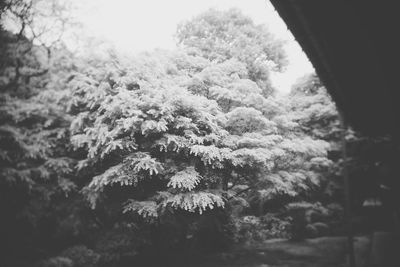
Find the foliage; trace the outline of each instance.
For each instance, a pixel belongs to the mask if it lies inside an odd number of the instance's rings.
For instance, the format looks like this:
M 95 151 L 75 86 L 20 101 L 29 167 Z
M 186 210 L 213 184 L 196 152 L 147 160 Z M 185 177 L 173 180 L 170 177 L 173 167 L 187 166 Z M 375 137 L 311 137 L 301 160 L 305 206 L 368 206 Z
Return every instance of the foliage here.
M 295 240 L 300 240 L 306 238 L 328 235 L 334 230 L 333 227 L 338 227 L 337 223 L 343 219 L 342 216 L 343 210 L 340 204 L 334 203 L 324 206 L 319 202 L 312 203 L 303 201 L 287 204 L 287 213 L 291 218 L 290 233 L 291 231 L 291 238 Z
M 7 1 L 2 13 L 0 33 L 1 42 L 0 89 L 0 149 L 1 153 L 0 166 L 0 183 L 1 207 L 4 218 L 0 225 L 2 240 L 6 245 L 4 262 L 11 261 L 10 265 L 24 266 L 27 262 L 32 263 L 40 253 L 54 247 L 60 237 L 58 231 L 63 228 L 61 218 L 65 218 L 65 214 L 60 215 L 60 210 L 65 209 L 66 203 L 76 201 L 78 185 L 74 179 L 74 170 L 75 160 L 70 148 L 68 128 L 71 120 L 65 111 L 65 105 L 69 94 L 65 85 L 73 60 L 65 61 L 71 55 L 64 47 L 50 44 L 42 44 L 34 32 L 36 15 L 39 2 L 33 1 Z M 3 28 L 11 20 L 17 28 L 18 33 L 13 33 Z M 68 228 L 74 228 L 81 221 L 75 220 Z M 16 251 L 23 256 L 15 256 Z M 58 262 L 57 258 L 49 262 Z M 64 237 L 63 242 L 70 242 Z M 53 53 L 58 55 L 52 57 Z
M 275 194 L 286 194 L 294 197 L 300 192 L 318 184 L 318 180 L 312 164 L 305 162 L 315 162 L 319 165 L 326 161 L 326 150 L 328 146 L 325 142 L 294 134 L 287 135 L 284 131 L 286 127 L 295 127 L 277 115 L 264 116 L 263 112 L 253 107 L 236 107 L 225 114 L 212 97 L 208 99 L 200 95 L 194 95 L 182 87 L 167 88 L 161 84 L 153 85 L 150 80 L 142 80 L 125 71 L 124 75 L 114 78 L 117 82 L 110 88 L 108 81 L 99 81 L 82 77 L 75 80 L 74 96 L 69 108 L 76 118 L 71 125 L 73 135 L 71 139 L 76 149 L 85 150 L 88 156 L 78 164 L 84 168 L 100 166 L 97 173 L 85 189 L 86 195 L 94 208 L 106 187 L 116 185 L 132 187 L 133 192 L 150 185 L 151 190 L 126 202 L 124 211 L 136 211 L 147 217 L 157 217 L 171 208 L 202 212 L 215 206 L 224 207 L 224 196 L 236 197 L 235 187 L 248 186 L 252 192 L 263 198 L 271 198 Z M 140 85 L 134 90 L 128 90 L 130 80 L 135 80 Z M 255 88 L 261 98 L 260 91 L 256 84 L 248 83 Z M 84 79 L 85 83 L 82 87 L 80 79 Z M 269 107 L 261 104 L 260 109 Z M 234 175 L 237 179 L 232 179 L 229 175 Z
M 106 187 L 115 184 L 143 188 L 150 185 L 149 191 L 127 202 L 124 211 L 136 211 L 146 216 L 156 216 L 168 207 L 185 209 L 192 212 L 196 210 L 203 211 L 208 208 L 224 205 L 222 197 L 211 192 L 195 190 L 200 183 L 205 184 L 208 179 L 195 169 L 206 168 L 212 169 L 212 164 L 218 160 L 208 148 L 216 148 L 212 139 L 205 141 L 212 134 L 217 140 L 225 132 L 217 125 L 217 118 L 214 114 L 218 112 L 213 103 L 201 97 L 193 96 L 182 88 L 176 88 L 160 90 L 150 87 L 143 86 L 139 89 L 132 91 L 126 89 L 126 84 L 122 83 L 115 88 L 116 94 L 112 95 L 106 91 L 104 82 L 97 88 L 92 85 L 94 87 L 79 88 L 75 91 L 70 110 L 77 110 L 80 106 L 82 111 L 72 125 L 72 141 L 77 149 L 84 149 L 88 152 L 84 163 L 89 166 L 102 165 L 101 174 L 94 177 L 85 189 L 88 197 L 94 208 L 99 195 Z M 182 162 L 173 162 L 176 157 L 181 157 Z M 203 142 L 210 142 L 206 146 Z
M 262 242 L 269 239 L 276 238 L 289 238 L 291 234 L 290 229 L 290 220 L 286 218 L 279 218 L 274 214 L 270 213 L 260 217 L 254 216 L 247 216 L 239 217 L 236 222 L 237 233 L 236 234 L 237 242 L 243 242 L 249 244 Z
M 55 31 L 65 22 L 63 12 L 58 18 L 46 4 L 42 15 L 36 15 L 37 6 L 29 6 L 30 1 L 19 1 L 4 7 L 9 18 L 19 21 L 19 35 L 0 29 L 2 44 L 0 74 L 1 98 L 0 125 L 0 188 L 5 218 L 0 229 L 14 229 L 5 234 L 6 240 L 12 240 L 10 251 L 32 256 L 26 260 L 31 262 L 45 258 L 44 266 L 117 266 L 124 261 L 133 262 L 139 254 L 194 250 L 203 251 L 229 247 L 236 235 L 237 241 L 250 242 L 279 237 L 288 237 L 311 227 L 322 229 L 331 213 L 325 210 L 328 177 L 337 176 L 341 167 L 337 159 L 328 159 L 328 152 L 338 144 L 339 125 L 337 113 L 324 88 L 313 75 L 296 85 L 288 98 L 275 97 L 269 79 L 270 71 L 283 70 L 287 63 L 281 42 L 262 26 L 256 25 L 237 10 L 223 12 L 211 10 L 179 26 L 177 36 L 181 49 L 174 51 L 157 50 L 128 57 L 112 52 L 105 56 L 93 52 L 76 57 L 62 45 L 62 37 L 54 42 L 46 37 L 45 21 L 55 20 Z M 37 39 L 35 32 L 41 29 L 45 31 L 42 39 Z M 23 246 L 30 237 L 35 237 L 29 246 Z M 310 199 L 321 200 L 321 204 L 308 203 Z M 281 211 L 288 204 L 288 215 Z M 32 231 L 27 235 L 24 228 Z
M 66 250 L 62 252 L 62 256 L 66 258 L 71 259 L 73 263 L 73 266 L 78 267 L 92 267 L 96 266 L 96 265 L 99 260 L 100 255 L 96 253 L 92 250 L 83 245 L 78 245 L 67 249 Z
M 255 81 L 265 93 L 265 95 L 269 95 L 273 91 L 269 79 L 269 73 L 271 69 L 280 70 L 284 68 L 287 63 L 286 56 L 282 48 L 283 42 L 279 40 L 262 25 L 255 25 L 251 19 L 243 15 L 239 10 L 233 9 L 226 11 L 219 11 L 211 9 L 202 14 L 178 26 L 177 35 L 178 43 L 185 47 L 190 54 L 199 55 L 208 59 L 213 62 L 224 62 L 231 59 L 236 59 L 245 64 L 248 73 L 251 80 Z
M 341 129 L 339 115 L 334 102 L 332 100 L 327 91 L 315 74 L 311 74 L 303 77 L 293 86 L 290 95 L 292 103 L 291 105 L 293 119 L 300 124 L 305 132 L 309 135 L 319 139 L 328 140 L 333 145 L 339 142 L 341 137 Z

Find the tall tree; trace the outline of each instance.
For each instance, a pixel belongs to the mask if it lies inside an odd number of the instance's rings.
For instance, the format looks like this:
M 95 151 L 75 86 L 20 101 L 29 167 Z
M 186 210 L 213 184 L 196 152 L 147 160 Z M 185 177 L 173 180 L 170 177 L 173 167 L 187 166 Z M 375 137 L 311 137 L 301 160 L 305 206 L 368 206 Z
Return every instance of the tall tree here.
M 283 41 L 279 40 L 263 25 L 257 25 L 248 17 L 242 14 L 239 10 L 233 9 L 226 11 L 219 11 L 211 9 L 188 21 L 179 25 L 176 36 L 179 44 L 182 46 L 191 54 L 199 55 L 213 62 L 223 62 L 232 59 L 236 59 L 245 64 L 250 79 L 257 83 L 262 90 L 264 95 L 268 96 L 274 91 L 269 80 L 271 70 L 283 70 L 287 64 L 286 54 L 283 49 Z
M 303 133 L 313 138 L 327 141 L 329 144 L 328 152 L 330 161 L 320 162 L 317 165 L 317 170 L 320 175 L 321 186 L 314 193 L 313 197 L 314 201 L 321 201 L 325 203 L 334 202 L 341 203 L 341 193 L 342 162 L 341 152 L 342 146 L 342 128 L 338 112 L 335 104 L 316 74 L 312 73 L 301 77 L 292 87 L 289 97 L 290 115 L 293 121 L 299 124 L 300 129 Z

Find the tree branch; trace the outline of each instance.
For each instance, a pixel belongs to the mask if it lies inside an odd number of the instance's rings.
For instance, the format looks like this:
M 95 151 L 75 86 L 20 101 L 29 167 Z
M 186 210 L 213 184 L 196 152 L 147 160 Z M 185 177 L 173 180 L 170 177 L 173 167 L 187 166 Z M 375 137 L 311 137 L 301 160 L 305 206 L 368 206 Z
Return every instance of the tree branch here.
M 228 201 L 238 196 L 243 193 L 255 188 L 255 186 L 251 187 L 249 186 L 248 188 L 241 190 L 234 195 L 228 198 Z

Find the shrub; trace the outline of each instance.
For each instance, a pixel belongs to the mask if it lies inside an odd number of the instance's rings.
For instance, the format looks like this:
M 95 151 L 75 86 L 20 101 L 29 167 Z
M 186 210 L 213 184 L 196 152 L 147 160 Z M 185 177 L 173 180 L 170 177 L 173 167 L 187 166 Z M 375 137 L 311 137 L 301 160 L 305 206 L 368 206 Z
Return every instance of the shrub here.
M 73 266 L 76 267 L 95 267 L 99 260 L 100 256 L 99 254 L 90 249 L 83 245 L 78 245 L 69 248 L 62 252 L 62 256 L 72 260 L 73 262 Z
M 342 218 L 342 209 L 340 205 L 333 203 L 330 204 L 325 207 L 319 202 L 313 203 L 306 202 L 301 202 L 290 203 L 287 207 L 287 213 L 292 219 L 290 227 L 291 236 L 293 240 L 300 240 L 309 237 L 314 237 L 327 235 L 333 232 L 331 228 L 336 227 Z
M 256 242 L 260 242 L 268 239 L 275 238 L 287 238 L 290 236 L 289 229 L 290 223 L 288 218 L 281 219 L 276 216 L 276 214 L 268 214 L 262 217 L 250 216 L 246 216 L 238 218 L 236 222 L 236 240 L 239 242 L 243 242 L 249 244 Z
M 270 214 L 270 213 L 261 217 L 261 221 L 265 228 L 267 229 L 266 234 L 264 238 L 268 239 L 273 238 L 288 238 L 290 235 L 289 230 L 290 222 L 289 218 L 282 218 L 284 219 L 278 218 L 276 214 Z
M 327 224 L 320 222 L 315 222 L 317 223 L 308 224 L 305 229 L 306 237 L 314 237 L 325 236 L 329 234 L 330 234 L 330 228 Z

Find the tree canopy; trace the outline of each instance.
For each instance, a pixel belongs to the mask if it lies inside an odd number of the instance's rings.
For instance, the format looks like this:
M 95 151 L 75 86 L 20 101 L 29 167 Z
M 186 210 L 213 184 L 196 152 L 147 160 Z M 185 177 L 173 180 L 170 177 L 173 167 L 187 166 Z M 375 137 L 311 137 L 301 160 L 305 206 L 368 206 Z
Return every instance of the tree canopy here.
M 288 63 L 283 47 L 283 41 L 278 39 L 263 25 L 256 25 L 250 18 L 243 15 L 239 10 L 233 9 L 226 11 L 220 11 L 211 9 L 187 22 L 180 24 L 177 31 L 176 36 L 179 44 L 183 46 L 190 54 L 199 55 L 213 62 L 221 63 L 231 59 L 235 59 L 242 63 L 246 68 L 248 77 L 259 85 L 266 96 L 272 93 L 273 89 L 269 79 L 271 70 L 283 70 Z

